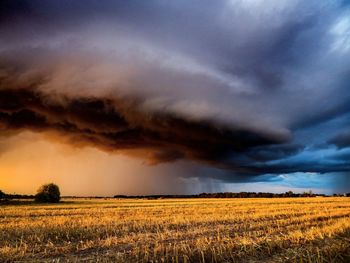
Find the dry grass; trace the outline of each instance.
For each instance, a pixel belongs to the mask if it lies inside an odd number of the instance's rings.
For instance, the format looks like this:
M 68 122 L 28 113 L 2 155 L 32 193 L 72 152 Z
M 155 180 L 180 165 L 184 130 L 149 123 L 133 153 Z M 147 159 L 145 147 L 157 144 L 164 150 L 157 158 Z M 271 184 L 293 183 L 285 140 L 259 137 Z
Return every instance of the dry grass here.
M 24 261 L 43 262 L 74 262 L 78 261 L 101 262 L 259 262 L 350 262 L 350 198 L 338 198 L 238 199 L 181 199 L 159 200 L 64 200 L 62 204 L 51 205 L 21 204 L 0 206 L 0 262 Z

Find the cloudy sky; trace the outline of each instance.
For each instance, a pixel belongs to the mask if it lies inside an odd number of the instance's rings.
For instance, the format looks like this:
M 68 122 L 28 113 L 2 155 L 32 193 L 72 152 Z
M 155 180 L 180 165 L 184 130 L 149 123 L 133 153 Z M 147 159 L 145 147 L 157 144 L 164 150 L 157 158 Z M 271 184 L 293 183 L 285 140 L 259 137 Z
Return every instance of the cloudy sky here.
M 226 191 L 259 191 L 282 192 L 289 190 L 300 192 L 310 190 L 321 193 L 350 192 L 350 5 L 348 1 L 246 0 L 208 1 L 202 0 L 153 1 L 101 1 L 93 0 L 29 1 L 3 0 L 0 6 L 0 188 L 8 192 L 33 193 L 40 184 L 50 181 L 58 183 L 66 195 L 173 194 Z

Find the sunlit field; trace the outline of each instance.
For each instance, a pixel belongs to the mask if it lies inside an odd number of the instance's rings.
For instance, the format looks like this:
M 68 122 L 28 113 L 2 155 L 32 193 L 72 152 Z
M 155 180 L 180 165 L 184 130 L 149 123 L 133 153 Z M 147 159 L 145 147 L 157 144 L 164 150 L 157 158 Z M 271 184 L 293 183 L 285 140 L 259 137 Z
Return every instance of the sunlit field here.
M 53 205 L 37 204 L 26 201 L 0 206 L 0 262 L 26 261 L 35 262 L 74 262 L 78 261 L 99 262 L 311 262 L 348 262 L 350 258 L 350 198 L 343 197 L 327 198 L 311 198 L 234 199 L 174 199 L 162 200 L 66 199 L 61 203 Z

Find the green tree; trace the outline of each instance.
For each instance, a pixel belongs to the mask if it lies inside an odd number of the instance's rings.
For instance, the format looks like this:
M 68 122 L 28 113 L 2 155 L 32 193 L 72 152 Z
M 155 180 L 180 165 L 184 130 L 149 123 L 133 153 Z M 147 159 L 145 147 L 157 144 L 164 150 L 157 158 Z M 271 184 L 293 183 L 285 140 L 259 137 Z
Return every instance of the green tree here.
M 60 192 L 59 188 L 56 184 L 50 183 L 51 184 L 47 184 L 43 185 L 39 188 L 35 197 L 35 201 L 37 202 L 46 203 L 58 203 L 60 200 Z

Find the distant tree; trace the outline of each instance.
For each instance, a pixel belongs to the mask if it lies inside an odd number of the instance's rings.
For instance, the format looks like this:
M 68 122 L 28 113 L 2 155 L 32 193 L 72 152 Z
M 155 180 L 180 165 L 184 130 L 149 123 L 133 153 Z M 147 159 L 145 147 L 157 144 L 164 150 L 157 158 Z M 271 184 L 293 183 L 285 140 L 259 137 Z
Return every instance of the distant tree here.
M 309 196 L 313 196 L 314 195 L 312 191 L 313 190 L 309 190 L 308 194 L 309 192 Z
M 0 200 L 4 199 L 5 197 L 5 193 L 4 192 L 0 190 Z
M 60 200 L 60 191 L 58 186 L 52 183 L 48 184 L 46 184 L 41 186 L 38 190 L 36 195 L 35 196 L 35 200 L 36 202 L 47 203 L 58 203 Z
M 247 198 L 248 197 L 248 193 L 246 192 L 240 192 L 239 195 L 240 198 Z

